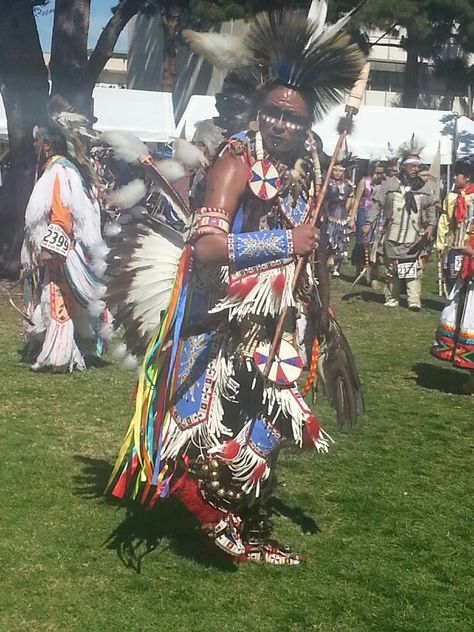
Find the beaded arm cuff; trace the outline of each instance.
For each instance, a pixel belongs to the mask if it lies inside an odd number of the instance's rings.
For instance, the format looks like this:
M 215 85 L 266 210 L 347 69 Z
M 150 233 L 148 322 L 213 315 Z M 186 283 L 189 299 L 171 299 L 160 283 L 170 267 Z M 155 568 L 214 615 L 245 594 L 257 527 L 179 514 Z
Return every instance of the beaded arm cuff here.
M 203 235 L 222 232 L 229 233 L 230 227 L 230 221 L 228 212 L 226 210 L 215 207 L 201 207 L 195 211 L 195 215 L 191 232 L 194 239 Z
M 228 255 L 230 265 L 237 271 L 244 269 L 279 260 L 287 259 L 293 256 L 293 242 L 291 230 L 267 230 L 238 234 L 231 233 L 228 237 Z

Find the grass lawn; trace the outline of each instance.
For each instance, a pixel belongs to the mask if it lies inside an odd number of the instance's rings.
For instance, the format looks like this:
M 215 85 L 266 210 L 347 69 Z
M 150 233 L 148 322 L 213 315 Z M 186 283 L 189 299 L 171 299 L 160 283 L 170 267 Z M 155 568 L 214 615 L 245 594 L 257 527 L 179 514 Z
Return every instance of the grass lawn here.
M 4 291 L 0 301 L 0 574 L 0 631 L 62 632 L 97 631 L 307 631 L 457 632 L 474 630 L 472 530 L 473 505 L 472 464 L 474 399 L 461 393 L 467 374 L 429 357 L 429 348 L 442 304 L 435 294 L 435 273 L 432 267 L 425 278 L 424 309 L 419 313 L 384 308 L 381 293 L 360 286 L 349 300 L 343 298 L 350 284 L 343 278 L 334 282 L 334 307 L 357 356 L 365 392 L 367 413 L 351 435 L 338 435 L 333 415 L 322 399 L 316 403 L 317 415 L 336 441 L 328 456 L 286 450 L 280 461 L 280 485 L 274 506 L 276 536 L 310 558 L 302 567 L 284 569 L 251 565 L 233 566 L 214 554 L 183 511 L 169 500 L 152 512 L 127 513 L 127 508 L 109 503 L 101 494 L 130 416 L 130 394 L 135 377 L 114 364 L 90 369 L 86 374 L 61 375 L 33 374 L 19 359 L 19 317 L 8 305 Z

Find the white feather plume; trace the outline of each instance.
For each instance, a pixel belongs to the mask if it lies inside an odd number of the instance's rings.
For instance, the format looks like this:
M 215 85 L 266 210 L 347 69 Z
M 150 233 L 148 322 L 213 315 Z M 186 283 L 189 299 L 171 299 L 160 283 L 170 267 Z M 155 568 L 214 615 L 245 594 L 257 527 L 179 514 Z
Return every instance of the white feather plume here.
M 115 156 L 119 159 L 129 163 L 138 163 L 143 156 L 149 156 L 149 151 L 146 145 L 137 137 L 130 133 L 114 131 L 110 131 L 108 132 L 103 132 L 101 136 L 102 140 L 114 150 Z
M 142 179 L 137 178 L 120 188 L 110 192 L 107 197 L 110 205 L 120 209 L 129 209 L 136 205 L 146 194 L 146 186 Z
M 207 166 L 208 162 L 204 154 L 201 149 L 181 138 L 174 138 L 173 143 L 173 153 L 174 159 L 178 161 L 185 166 L 191 169 L 197 169 L 200 165 Z
M 114 328 L 112 323 L 110 322 L 105 322 L 101 324 L 99 332 L 102 339 L 105 340 L 111 340 L 114 334 Z
M 101 241 L 94 244 L 89 247 L 89 251 L 93 260 L 104 260 L 107 256 L 109 254 L 110 250 L 105 243 L 101 239 Z
M 313 22 L 315 29 L 315 31 L 311 41 L 312 41 L 319 37 L 323 32 L 326 20 L 328 7 L 326 0 L 312 0 L 308 14 L 308 21 Z
M 348 13 L 340 18 L 334 25 L 330 26 L 326 32 L 321 35 L 318 42 L 319 46 L 323 46 L 325 43 L 333 38 L 341 31 L 342 31 L 349 22 L 353 14 L 359 7 L 358 5 Z
M 172 182 L 181 178 L 184 177 L 186 172 L 184 168 L 180 163 L 175 160 L 164 160 L 158 161 L 154 164 L 158 170 L 167 181 Z
M 117 236 L 121 232 L 122 228 L 120 224 L 118 222 L 112 221 L 113 222 L 108 222 L 104 225 L 103 232 L 104 236 L 109 238 Z
M 102 300 L 94 300 L 89 303 L 88 308 L 88 312 L 94 317 L 99 317 L 106 308 L 106 303 Z
M 112 356 L 114 360 L 119 361 L 123 360 L 127 355 L 128 353 L 125 343 L 121 343 L 117 345 L 112 349 Z
M 250 64 L 251 56 L 244 42 L 244 37 L 212 32 L 203 33 L 185 29 L 182 33 L 183 38 L 189 45 L 195 54 L 200 55 L 213 65 L 224 70 L 231 70 L 236 68 L 243 67 Z
M 132 355 L 129 354 L 123 359 L 122 364 L 125 369 L 133 371 L 134 369 L 135 371 L 138 366 L 138 361 L 136 357 Z

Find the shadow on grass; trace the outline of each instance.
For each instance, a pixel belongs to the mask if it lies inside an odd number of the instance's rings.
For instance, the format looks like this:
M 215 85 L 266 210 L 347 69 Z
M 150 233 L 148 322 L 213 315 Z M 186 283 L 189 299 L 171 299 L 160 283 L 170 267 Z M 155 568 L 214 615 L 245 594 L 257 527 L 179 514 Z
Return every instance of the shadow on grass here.
M 16 349 L 20 359 L 20 363 L 30 365 L 34 363 L 41 350 L 41 346 L 37 344 L 24 343 Z M 84 357 L 87 368 L 99 368 L 99 369 L 111 366 L 111 362 L 92 354 L 85 354 Z M 51 367 L 45 367 L 38 372 L 45 373 L 51 373 Z M 59 373 L 67 374 L 71 374 L 65 371 Z
M 383 304 L 385 301 L 383 294 L 379 294 L 372 291 L 362 290 L 358 289 L 358 286 L 355 286 L 351 291 L 341 296 L 341 300 L 346 301 L 353 299 L 361 300 L 365 302 L 375 302 L 381 304 Z
M 416 374 L 416 381 L 417 385 L 430 390 L 436 390 L 445 393 L 460 395 L 465 395 L 469 377 L 468 373 L 461 370 L 440 365 L 440 366 L 428 363 L 417 363 L 412 367 Z
M 219 550 L 200 529 L 197 523 L 184 506 L 172 497 L 163 502 L 158 502 L 153 509 L 146 509 L 137 502 L 122 501 L 103 494 L 112 470 L 111 464 L 104 460 L 77 455 L 73 458 L 82 465 L 82 472 L 74 477 L 74 488 L 75 494 L 87 499 L 99 499 L 108 504 L 117 506 L 125 510 L 125 516 L 103 544 L 110 550 L 114 550 L 125 567 L 130 568 L 140 574 L 144 557 L 160 548 L 173 550 L 177 555 L 191 559 L 205 566 L 212 566 L 224 571 L 235 572 L 236 566 L 229 556 Z M 305 534 L 317 534 L 320 530 L 316 522 L 299 507 L 293 507 L 278 498 L 271 498 L 268 507 L 270 514 L 284 516 L 300 527 Z
M 313 535 L 320 532 L 320 528 L 319 527 L 312 517 L 307 514 L 299 507 L 292 507 L 277 497 L 273 497 L 269 502 L 268 506 L 270 514 L 282 516 L 287 518 L 300 527 L 303 533 Z
M 172 497 L 163 502 L 158 502 L 153 509 L 146 509 L 138 503 L 130 501 L 123 501 L 103 495 L 113 466 L 104 460 L 76 455 L 75 460 L 82 464 L 82 472 L 74 478 L 74 488 L 75 494 L 87 499 L 99 499 L 108 504 L 117 506 L 126 512 L 120 523 L 107 538 L 104 544 L 109 550 L 114 550 L 122 563 L 140 574 L 143 560 L 146 556 L 159 548 L 170 548 L 178 555 L 195 561 L 205 566 L 210 566 L 232 572 L 236 571 L 236 567 L 229 556 L 219 550 L 200 529 L 196 522 L 186 509 Z

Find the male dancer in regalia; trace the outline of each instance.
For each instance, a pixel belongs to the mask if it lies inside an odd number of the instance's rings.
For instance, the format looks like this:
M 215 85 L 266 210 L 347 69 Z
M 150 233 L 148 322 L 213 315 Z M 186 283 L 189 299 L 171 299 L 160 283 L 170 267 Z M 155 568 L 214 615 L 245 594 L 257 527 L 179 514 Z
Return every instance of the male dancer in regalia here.
M 280 16 L 261 14 L 253 20 L 243 41 L 236 42 L 235 62 L 246 66 L 230 71 L 218 100 L 219 122 L 231 135 L 221 147 L 208 173 L 204 205 L 195 210 L 190 234 L 179 263 L 167 309 L 148 345 L 138 388 L 136 411 L 111 478 L 110 489 L 115 496 L 134 496 L 150 507 L 156 500 L 173 494 L 189 509 L 215 544 L 235 559 L 280 564 L 298 564 L 301 558 L 269 539 L 270 528 L 260 509 L 274 489 L 277 456 L 284 443 L 309 446 L 326 453 L 330 441 L 300 394 L 296 382 L 303 364 L 294 346 L 296 319 L 304 304 L 311 316 L 306 338 L 313 367 L 318 353 L 326 359 L 325 383 L 331 400 L 338 410 L 341 422 L 353 423 L 363 407 L 359 381 L 350 349 L 327 309 L 327 271 L 320 252 L 315 266 L 307 265 L 301 278 L 295 278 L 295 258 L 313 256 L 317 231 L 305 223 L 313 209 L 321 179 L 318 154 L 311 130 L 313 121 L 354 84 L 365 61 L 357 46 L 336 28 L 327 38 L 317 24 L 286 13 Z M 117 315 L 133 339 L 145 326 L 146 310 L 137 307 L 138 281 L 133 294 L 122 287 L 126 309 Z M 277 322 L 282 311 L 287 313 L 277 354 L 266 377 L 269 344 L 275 336 Z M 186 33 L 194 49 L 207 56 L 206 34 Z M 161 227 L 161 240 L 167 233 L 179 252 L 180 239 Z M 134 321 L 133 310 L 142 315 Z M 221 43 L 228 51 L 229 39 Z M 217 42 L 213 33 L 211 50 Z
M 373 204 L 367 215 L 366 223 L 361 230 L 367 239 L 374 225 L 383 213 L 382 234 L 379 247 L 386 268 L 385 307 L 398 307 L 399 303 L 402 278 L 406 281 L 408 308 L 413 311 L 419 311 L 421 307 L 421 281 L 425 256 L 430 242 L 433 238 L 436 224 L 436 213 L 430 186 L 417 176 L 421 168 L 420 149 L 416 143 L 417 139 L 413 138 L 400 149 L 401 175 L 388 177 L 380 186 L 374 196 Z
M 52 112 L 48 128 L 35 128 L 33 141 L 38 158 L 38 178 L 27 206 L 25 217 L 25 233 L 21 256 L 25 298 L 25 321 L 26 355 L 33 360 L 31 368 L 35 370 L 47 369 L 58 372 L 86 369 L 85 353 L 101 355 L 104 341 L 112 331 L 109 315 L 102 300 L 106 286 L 100 281 L 106 269 L 105 257 L 108 251 L 101 237 L 101 221 L 95 186 L 97 180 L 86 152 L 86 135 L 92 134 L 85 118 L 69 111 Z M 66 105 L 55 100 L 50 107 Z

